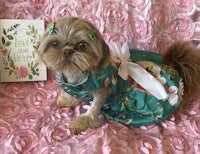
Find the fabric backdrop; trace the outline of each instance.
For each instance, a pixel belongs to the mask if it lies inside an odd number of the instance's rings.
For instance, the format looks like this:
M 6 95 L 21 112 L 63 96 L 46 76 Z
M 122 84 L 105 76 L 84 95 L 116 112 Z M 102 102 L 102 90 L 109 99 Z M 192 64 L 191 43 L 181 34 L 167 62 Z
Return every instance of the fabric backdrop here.
M 131 127 L 127 127 L 121 124 L 110 121 L 100 114 L 99 117 L 100 123 L 100 127 L 96 129 L 89 129 L 80 135 L 76 136 L 71 135 L 68 127 L 70 122 L 77 116 L 89 107 L 88 102 L 84 102 L 80 105 L 72 109 L 68 108 L 58 108 L 55 103 L 56 99 L 62 92 L 61 88 L 56 84 L 53 73 L 49 72 L 48 77 L 48 81 L 44 82 L 10 83 L 0 83 L 0 154 L 102 154 L 168 154 L 196 154 L 200 153 L 200 98 L 196 97 L 188 101 L 183 105 L 167 120 L 156 125 L 146 126 L 138 128 Z M 46 25 L 63 16 L 74 16 L 87 19 L 97 26 L 107 42 L 114 41 L 119 41 L 123 43 L 128 40 L 131 45 L 135 48 L 162 53 L 169 45 L 175 41 L 180 40 L 190 41 L 196 46 L 200 47 L 200 0 L 0 0 L 0 18 L 7 19 L 44 19 Z

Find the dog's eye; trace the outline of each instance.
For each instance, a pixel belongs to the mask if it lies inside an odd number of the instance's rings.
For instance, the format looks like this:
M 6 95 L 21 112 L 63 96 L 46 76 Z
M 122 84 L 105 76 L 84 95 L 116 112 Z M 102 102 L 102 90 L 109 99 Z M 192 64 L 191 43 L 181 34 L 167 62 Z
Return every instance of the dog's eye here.
M 81 50 L 86 49 L 86 43 L 82 41 L 80 42 L 78 42 L 75 46 L 75 50 Z
M 54 47 L 58 47 L 59 43 L 58 41 L 53 41 L 51 45 Z

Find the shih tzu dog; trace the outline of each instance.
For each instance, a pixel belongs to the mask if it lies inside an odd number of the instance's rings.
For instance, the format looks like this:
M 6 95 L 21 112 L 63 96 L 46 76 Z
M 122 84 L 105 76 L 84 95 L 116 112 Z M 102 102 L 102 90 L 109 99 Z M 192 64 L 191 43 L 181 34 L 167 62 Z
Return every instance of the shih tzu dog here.
M 192 47 L 189 43 L 183 42 L 178 42 L 172 45 L 163 56 L 154 53 L 132 49 L 127 54 L 129 57 L 125 63 L 126 56 L 114 53 L 113 50 L 119 50 L 119 44 L 112 44 L 108 46 L 103 39 L 99 31 L 90 22 L 73 17 L 65 17 L 53 23 L 49 26 L 42 39 L 38 49 L 38 53 L 41 59 L 46 65 L 50 69 L 56 72 L 56 78 L 58 83 L 63 89 L 65 93 L 57 99 L 57 105 L 60 107 L 73 107 L 79 104 L 80 100 L 86 100 L 91 102 L 91 107 L 84 113 L 74 119 L 69 126 L 72 134 L 79 134 L 89 128 L 94 128 L 98 126 L 98 122 L 97 118 L 100 111 L 110 119 L 127 125 L 138 126 L 146 125 L 160 122 L 168 118 L 172 112 L 176 110 L 184 98 L 191 98 L 198 92 L 200 84 L 200 51 Z M 183 93 L 184 86 L 184 95 Z

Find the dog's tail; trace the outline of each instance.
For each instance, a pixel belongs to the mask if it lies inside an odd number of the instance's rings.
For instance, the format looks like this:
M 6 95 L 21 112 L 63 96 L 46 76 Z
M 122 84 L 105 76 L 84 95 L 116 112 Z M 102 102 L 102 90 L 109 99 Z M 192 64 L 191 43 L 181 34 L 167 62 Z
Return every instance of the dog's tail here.
M 188 42 L 176 42 L 170 47 L 164 55 L 163 58 L 163 62 L 164 64 L 169 66 L 176 70 L 182 78 L 184 83 L 184 97 L 188 99 L 196 95 L 200 90 L 200 49 L 194 47 Z

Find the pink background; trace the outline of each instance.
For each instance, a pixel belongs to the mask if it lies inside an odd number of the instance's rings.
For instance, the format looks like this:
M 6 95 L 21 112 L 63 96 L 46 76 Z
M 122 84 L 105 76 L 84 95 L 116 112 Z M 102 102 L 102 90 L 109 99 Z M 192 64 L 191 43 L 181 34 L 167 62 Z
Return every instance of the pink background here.
M 64 108 L 58 108 L 55 104 L 56 98 L 63 92 L 55 82 L 53 74 L 49 72 L 48 77 L 48 81 L 44 82 L 12 83 L 0 83 L 0 154 L 62 154 L 144 154 L 156 154 L 160 153 L 179 154 L 195 154 L 200 153 L 200 98 L 198 97 L 188 101 L 183 105 L 167 120 L 157 125 L 145 126 L 140 128 L 126 127 L 122 125 L 108 120 L 100 114 L 99 119 L 101 123 L 100 127 L 96 129 L 90 129 L 78 136 L 72 136 L 68 128 L 70 122 L 76 116 L 88 108 L 88 103 L 84 102 L 79 106 L 72 109 Z M 19 19 L 44 19 L 47 26 L 51 22 L 62 16 L 75 16 L 88 19 L 97 26 L 107 42 L 114 41 L 119 41 L 122 43 L 128 40 L 135 48 L 162 53 L 172 42 L 179 40 L 191 41 L 196 46 L 200 47 L 200 0 L 0 0 L 0 18 Z

